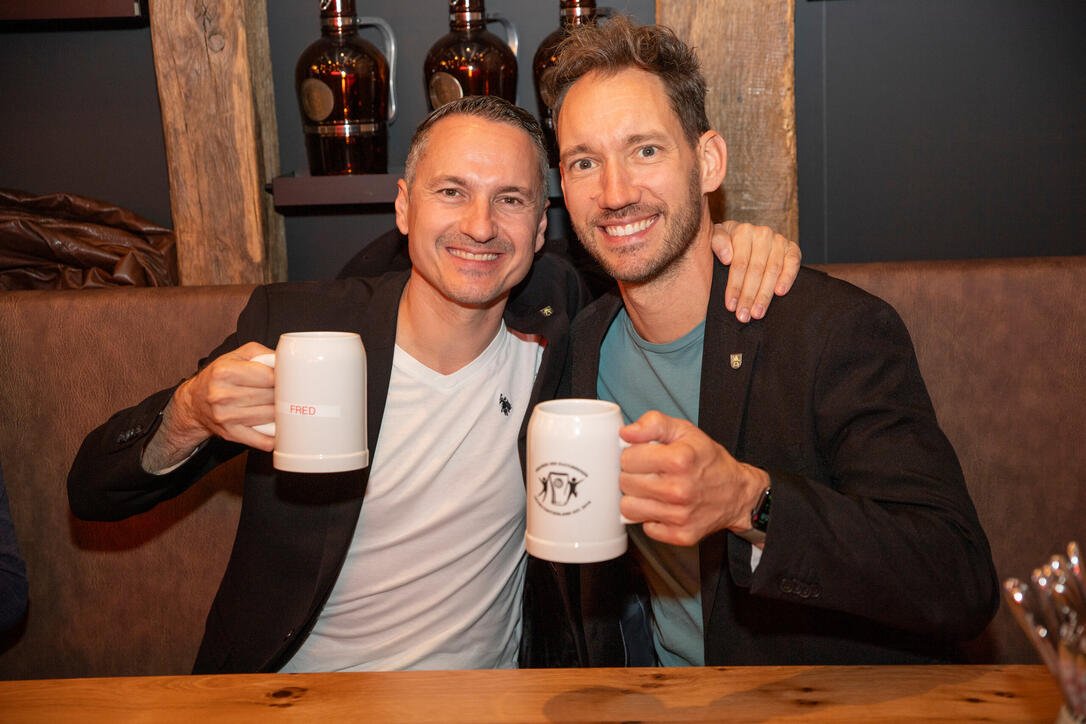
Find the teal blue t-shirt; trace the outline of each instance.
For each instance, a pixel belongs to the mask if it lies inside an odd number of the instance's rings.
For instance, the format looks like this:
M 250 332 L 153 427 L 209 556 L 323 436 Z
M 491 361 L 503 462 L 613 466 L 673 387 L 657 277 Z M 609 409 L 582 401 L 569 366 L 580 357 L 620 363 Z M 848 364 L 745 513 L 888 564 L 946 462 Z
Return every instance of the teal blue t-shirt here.
M 704 334 L 704 321 L 680 339 L 664 344 L 650 343 L 639 336 L 626 312 L 622 310 L 609 329 L 602 344 L 597 386 L 597 397 L 620 404 L 626 423 L 634 422 L 649 410 L 657 410 L 669 416 L 682 418 L 697 424 Z M 647 579 L 653 611 L 653 636 L 658 659 L 663 666 L 704 666 L 704 651 L 698 546 L 684 547 L 665 544 L 647 537 L 639 524 L 628 527 L 636 556 Z

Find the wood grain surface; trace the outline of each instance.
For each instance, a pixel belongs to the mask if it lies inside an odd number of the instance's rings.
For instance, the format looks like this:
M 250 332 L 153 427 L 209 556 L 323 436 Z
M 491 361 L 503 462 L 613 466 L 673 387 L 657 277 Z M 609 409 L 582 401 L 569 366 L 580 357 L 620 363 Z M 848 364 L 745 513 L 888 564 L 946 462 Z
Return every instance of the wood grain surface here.
M 792 240 L 798 240 L 798 197 L 796 152 L 794 76 L 794 0 L 656 0 L 657 22 L 669 27 L 696 49 L 709 87 L 707 110 L 711 126 L 723 136 L 728 146 L 728 171 L 723 188 L 723 198 L 715 198 L 714 216 L 769 225 Z
M 283 223 L 263 185 L 278 173 L 278 146 L 268 43 L 265 0 L 152 0 L 150 7 L 151 33 L 170 181 L 171 202 L 182 284 L 259 283 L 286 279 L 286 253 Z
M 894 667 L 762 667 L 638 669 L 582 669 L 164 677 L 0 682 L 0 721 L 21 723 L 172 722 L 445 722 L 784 722 L 788 721 L 852 723 L 893 722 L 1055 722 L 1061 704 L 1056 684 L 1042 666 L 902 666 Z

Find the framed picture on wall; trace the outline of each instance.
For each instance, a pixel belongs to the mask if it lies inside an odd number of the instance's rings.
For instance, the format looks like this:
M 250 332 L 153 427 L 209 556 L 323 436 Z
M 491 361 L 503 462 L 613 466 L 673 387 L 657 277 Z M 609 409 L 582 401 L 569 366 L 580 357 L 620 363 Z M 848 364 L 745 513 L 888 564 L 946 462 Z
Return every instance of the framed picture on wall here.
M 125 27 L 147 23 L 148 0 L 9 0 L 0 4 L 0 22 L 6 25 L 58 23 L 77 23 L 86 28 L 94 27 L 94 22 L 105 22 L 107 26 L 118 27 L 115 23 L 126 23 Z

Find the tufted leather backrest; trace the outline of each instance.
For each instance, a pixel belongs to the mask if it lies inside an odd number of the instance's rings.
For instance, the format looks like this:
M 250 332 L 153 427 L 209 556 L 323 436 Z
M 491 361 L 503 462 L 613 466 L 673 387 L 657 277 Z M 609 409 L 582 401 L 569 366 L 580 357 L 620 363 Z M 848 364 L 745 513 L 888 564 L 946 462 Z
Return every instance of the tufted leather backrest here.
M 117 523 L 78 522 L 68 511 L 65 487 L 67 470 L 84 435 L 114 412 L 191 373 L 196 361 L 231 331 L 251 286 L 0 292 L 0 451 L 14 520 L 28 568 L 31 603 L 25 626 L 0 643 L 0 679 L 188 673 L 202 633 L 204 618 L 226 562 L 237 522 L 242 460 L 236 460 L 184 494 L 143 515 Z M 1086 256 L 1066 258 L 835 265 L 822 268 L 886 299 L 897 308 L 909 328 L 940 421 L 954 445 L 992 547 L 999 577 L 1024 576 L 1073 538 L 1086 543 L 1086 299 Z M 1024 663 L 1038 660 L 1004 606 L 988 631 L 967 652 L 980 663 Z
M 1000 582 L 1011 576 L 1028 581 L 1029 573 L 1057 552 L 1065 552 L 1068 540 L 1086 540 L 1086 256 L 1019 259 L 829 265 L 820 268 L 882 297 L 896 308 L 909 329 L 940 424 L 955 447 L 981 522 L 988 536 Z M 989 629 L 966 649 L 967 658 L 978 663 L 1041 663 L 1004 602 Z
M 225 566 L 238 518 L 242 459 L 236 460 L 179 497 L 147 513 L 119 523 L 92 523 L 74 519 L 67 506 L 66 474 L 84 436 L 114 412 L 192 373 L 198 360 L 230 333 L 252 286 L 206 287 L 0 292 L 0 451 L 16 530 L 28 570 L 30 605 L 24 626 L 9 634 L 0 646 L 0 679 L 186 673 L 191 669 L 210 602 Z

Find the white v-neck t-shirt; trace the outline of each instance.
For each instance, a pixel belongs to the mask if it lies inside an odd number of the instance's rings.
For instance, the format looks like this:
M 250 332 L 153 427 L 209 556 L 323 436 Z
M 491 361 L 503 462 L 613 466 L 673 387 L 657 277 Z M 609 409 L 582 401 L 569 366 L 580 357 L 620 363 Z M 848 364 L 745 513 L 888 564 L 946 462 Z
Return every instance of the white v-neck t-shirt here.
M 514 668 L 517 663 L 525 566 L 524 527 L 525 487 L 516 443 L 544 348 L 537 338 L 513 334 L 503 325 L 494 340 L 478 358 L 450 375 L 436 373 L 396 346 L 387 400 L 362 510 L 348 554 L 335 586 L 310 635 L 282 672 L 420 669 Z

